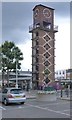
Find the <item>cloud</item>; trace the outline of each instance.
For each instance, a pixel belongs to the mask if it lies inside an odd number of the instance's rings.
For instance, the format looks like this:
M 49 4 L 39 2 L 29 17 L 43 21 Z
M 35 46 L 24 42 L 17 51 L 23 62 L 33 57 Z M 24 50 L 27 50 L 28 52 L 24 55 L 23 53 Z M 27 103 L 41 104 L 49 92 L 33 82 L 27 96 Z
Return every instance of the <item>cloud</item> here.
M 55 14 L 59 17 L 69 17 L 70 11 L 70 2 L 44 2 L 41 4 L 54 8 L 55 10 Z M 39 4 L 39 3 L 38 2 L 38 4 Z
M 70 17 L 72 20 L 72 2 L 71 0 L 70 7 Z
M 2 3 L 0 1 L 0 44 L 2 41 Z
M 29 28 L 30 23 L 32 23 L 31 19 L 30 18 L 32 17 L 30 17 L 32 13 L 32 10 L 31 12 L 30 10 L 28 14 L 28 9 L 26 6 L 28 5 L 24 5 L 27 3 L 3 3 L 2 10 L 2 26 L 3 36 L 3 40 L 13 40 L 16 42 L 14 43 L 23 42 L 23 40 L 26 40 L 25 37 L 28 38 Z
M 31 52 L 32 54 L 31 48 L 32 44 L 30 38 L 31 40 L 31 34 L 29 32 L 29 25 L 32 24 L 32 18 L 33 18 L 32 14 L 32 10 L 36 4 L 42 4 L 51 7 L 55 9 L 55 24 L 58 24 L 59 26 L 59 32 L 56 34 L 58 34 L 56 38 L 57 38 L 56 41 L 56 69 L 60 69 L 66 66 L 67 68 L 69 64 L 69 60 L 70 56 L 69 55 L 69 49 L 68 50 L 66 49 L 69 48 L 69 41 L 68 43 L 69 36 L 68 38 L 66 35 L 70 36 L 69 35 L 69 34 L 70 33 L 66 34 L 68 30 L 67 24 L 69 24 L 69 21 L 66 21 L 70 14 L 70 3 L 68 2 L 29 2 L 31 3 L 27 2 L 28 3 L 24 2 L 8 2 L 2 4 L 2 37 L 3 41 L 8 40 L 14 41 L 19 47 L 23 53 L 24 57 L 24 60 L 22 62 L 22 69 L 31 69 L 31 61 L 32 63 Z M 66 54 L 66 50 L 68 51 L 68 53 L 68 54 Z M 65 39 L 66 41 L 67 39 L 67 45 L 66 43 Z M 65 44 L 66 46 L 63 45 Z M 68 56 L 68 60 L 67 58 Z
M 55 52 L 55 57 L 56 55 L 55 60 L 56 65 L 55 68 L 57 70 L 62 69 L 66 69 L 70 68 L 70 23 L 69 25 L 70 22 L 69 21 L 71 20 L 67 19 L 61 19 L 63 20 L 58 20 L 57 22 L 59 25 L 59 31 L 60 32 L 56 33 L 55 38 L 56 38 L 55 45 L 55 49 L 56 47 Z
M 21 50 L 22 51 L 24 60 L 20 63 L 22 63 L 21 68 L 24 70 L 28 70 L 28 69 L 32 70 L 32 64 L 31 66 L 32 62 L 32 56 L 31 58 L 32 52 L 32 48 L 31 50 L 32 45 L 32 41 L 30 40 L 28 41 L 23 45 L 23 44 L 18 45 L 18 46 Z
M 27 31 L 20 29 L 16 28 L 18 29 L 16 29 L 9 31 L 8 35 L 7 32 L 4 34 L 3 39 L 6 40 L 15 42 L 15 44 L 21 44 L 21 43 L 25 44 L 25 42 L 31 39 L 29 32 L 28 34 L 28 29 Z
M 35 5 L 40 4 L 41 4 L 55 8 L 55 12 L 56 16 L 63 17 L 67 17 L 69 14 L 69 3 L 65 2 L 67 3 L 55 2 L 42 2 L 44 3 L 40 2 L 8 2 L 8 3 L 6 2 L 2 4 L 2 31 L 3 41 L 8 40 L 15 41 L 15 43 L 20 43 L 21 45 L 21 42 L 28 40 L 28 38 L 30 39 L 30 37 L 27 36 L 29 36 L 29 25 L 32 24 L 32 9 L 33 9 Z

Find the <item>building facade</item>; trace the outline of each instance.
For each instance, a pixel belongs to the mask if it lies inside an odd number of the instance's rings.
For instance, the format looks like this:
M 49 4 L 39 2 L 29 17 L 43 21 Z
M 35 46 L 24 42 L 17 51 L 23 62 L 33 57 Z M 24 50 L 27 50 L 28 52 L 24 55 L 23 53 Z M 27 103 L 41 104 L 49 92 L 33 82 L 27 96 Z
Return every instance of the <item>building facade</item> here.
M 29 32 L 32 33 L 32 80 L 33 84 L 37 89 L 39 85 L 40 85 L 45 81 L 47 84 L 50 81 L 54 81 L 55 79 L 55 33 L 58 32 L 58 26 L 54 26 L 54 9 L 40 4 L 41 5 L 36 5 L 33 10 L 33 25 L 29 26 Z
M 27 88 L 27 84 L 29 88 L 32 89 L 32 72 L 28 70 L 29 71 L 19 71 L 17 74 L 17 79 L 18 87 L 22 87 L 20 88 L 25 89 Z M 12 72 L 9 72 L 9 86 L 17 85 L 16 84 L 16 73 Z M 8 84 L 7 83 L 7 74 L 5 74 L 4 77 L 4 85 Z M 2 75 L 3 74 L 0 75 L 1 77 Z M 1 81 L 2 81 L 2 80 L 1 79 Z
M 31 90 L 32 86 L 32 72 L 30 71 L 19 71 L 17 75 L 18 86 L 22 88 L 22 89 L 26 89 L 27 88 L 27 84 Z M 16 83 L 16 73 L 11 72 L 9 75 L 9 81 L 12 82 Z
M 59 81 L 63 83 L 72 83 L 72 69 L 67 69 L 63 70 L 57 70 L 55 73 L 55 81 Z
M 57 70 L 55 73 L 55 80 L 59 80 L 66 79 L 66 70 Z
M 66 72 L 66 78 L 72 80 L 72 69 L 67 69 Z

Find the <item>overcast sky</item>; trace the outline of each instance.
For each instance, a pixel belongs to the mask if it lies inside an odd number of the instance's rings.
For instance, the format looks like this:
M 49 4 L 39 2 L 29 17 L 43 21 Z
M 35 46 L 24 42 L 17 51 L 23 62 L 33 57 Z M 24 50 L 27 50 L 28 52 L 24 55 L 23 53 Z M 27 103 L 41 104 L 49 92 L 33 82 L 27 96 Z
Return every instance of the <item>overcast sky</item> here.
M 50 2 L 52 3 L 48 2 L 43 3 L 41 2 L 36 3 L 34 2 L 20 2 L 22 3 L 15 2 L 9 3 L 10 2 L 6 3 L 2 3 L 2 42 L 6 40 L 12 41 L 16 42 L 14 43 L 19 46 L 19 47 L 23 53 L 24 59 L 22 63 L 22 69 L 25 70 L 30 69 L 31 71 L 31 62 L 32 64 L 31 55 L 31 45 L 32 47 L 31 34 L 29 32 L 29 25 L 33 24 L 32 23 L 32 10 L 36 4 L 42 4 L 51 7 L 55 9 L 55 19 L 54 23 L 59 26 L 59 31 L 55 36 L 56 39 L 55 44 L 56 49 L 55 54 L 56 55 L 55 62 L 56 66 L 55 67 L 56 70 L 65 69 L 70 67 L 70 3 L 66 2 Z

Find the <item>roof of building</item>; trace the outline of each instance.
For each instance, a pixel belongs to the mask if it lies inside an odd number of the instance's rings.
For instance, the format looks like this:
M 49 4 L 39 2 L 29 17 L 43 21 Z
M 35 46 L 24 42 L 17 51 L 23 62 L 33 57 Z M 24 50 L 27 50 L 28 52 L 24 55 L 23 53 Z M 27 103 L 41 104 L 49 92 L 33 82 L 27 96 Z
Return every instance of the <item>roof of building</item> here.
M 18 75 L 31 76 L 32 75 L 32 71 L 28 71 L 30 70 L 26 71 L 18 71 Z M 16 75 L 16 72 L 9 72 L 9 75 Z M 0 72 L 0 75 L 2 75 L 2 72 Z M 5 76 L 7 74 L 6 72 Z
M 25 73 L 30 74 L 32 73 L 32 72 L 28 70 L 29 71 L 19 71 L 19 73 L 22 73 L 27 74 Z
M 56 10 L 52 8 L 41 4 L 36 5 L 33 9 L 33 12 L 35 8 L 39 6 L 41 6 L 47 8 L 54 10 Z
M 72 69 L 70 69 L 66 70 L 67 73 L 71 73 L 72 71 Z

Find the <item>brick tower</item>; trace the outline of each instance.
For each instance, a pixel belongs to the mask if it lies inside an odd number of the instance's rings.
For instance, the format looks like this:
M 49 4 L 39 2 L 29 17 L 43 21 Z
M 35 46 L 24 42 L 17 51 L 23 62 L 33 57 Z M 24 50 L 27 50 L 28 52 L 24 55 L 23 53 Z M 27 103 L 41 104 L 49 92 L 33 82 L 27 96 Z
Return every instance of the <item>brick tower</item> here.
M 54 26 L 54 9 L 40 4 L 41 5 L 36 5 L 33 10 L 33 25 L 29 26 L 29 32 L 32 33 L 32 78 L 33 86 L 37 89 L 39 85 L 40 85 L 45 81 L 47 84 L 50 81 L 54 81 L 55 79 L 55 59 L 54 61 L 55 55 L 55 33 L 58 32 L 58 26 Z

